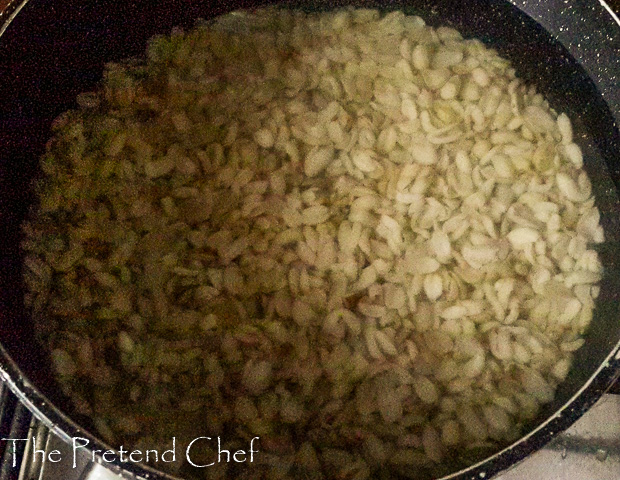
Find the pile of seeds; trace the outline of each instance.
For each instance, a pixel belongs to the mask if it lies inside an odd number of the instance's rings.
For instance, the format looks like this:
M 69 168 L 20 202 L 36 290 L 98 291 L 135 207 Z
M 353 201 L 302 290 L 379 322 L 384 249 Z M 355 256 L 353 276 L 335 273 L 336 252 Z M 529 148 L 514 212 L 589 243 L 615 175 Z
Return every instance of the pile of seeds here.
M 170 437 L 222 436 L 223 448 L 240 448 L 259 435 L 261 452 L 242 478 L 371 478 L 389 478 L 390 471 L 414 477 L 469 448 L 492 447 L 519 437 L 521 426 L 536 415 L 565 377 L 591 318 L 602 269 L 592 243 L 603 242 L 603 232 L 568 116 L 556 113 L 536 90 L 521 83 L 507 61 L 475 39 L 465 39 L 453 28 L 430 28 L 419 17 L 359 9 L 310 14 L 272 8 L 226 15 L 192 30 L 151 39 L 147 60 L 108 65 L 102 90 L 79 96 L 80 109 L 61 116 L 42 166 L 45 174 L 38 186 L 40 207 L 25 228 L 27 298 L 50 350 L 61 385 L 108 442 L 152 449 L 170 443 Z M 202 471 L 206 478 L 230 478 L 230 464 Z

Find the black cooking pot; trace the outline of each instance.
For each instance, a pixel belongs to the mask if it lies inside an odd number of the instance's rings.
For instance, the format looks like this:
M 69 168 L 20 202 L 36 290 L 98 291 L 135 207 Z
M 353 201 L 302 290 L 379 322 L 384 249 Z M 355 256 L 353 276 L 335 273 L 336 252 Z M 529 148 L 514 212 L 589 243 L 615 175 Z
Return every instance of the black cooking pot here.
M 71 400 L 62 396 L 53 379 L 50 359 L 34 338 L 32 321 L 23 308 L 22 258 L 19 246 L 21 235 L 20 227 L 33 200 L 32 181 L 39 174 L 38 161 L 49 135 L 50 122 L 60 113 L 75 106 L 76 93 L 94 88 L 101 77 L 104 63 L 142 54 L 149 36 L 169 32 L 173 26 L 192 26 L 196 18 L 208 18 L 238 8 L 252 7 L 265 2 L 244 0 L 216 2 L 189 0 L 28 0 L 10 2 L 0 18 L 0 61 L 0 374 L 25 405 L 65 440 L 77 436 L 89 438 L 92 448 L 105 449 L 88 420 L 72 414 Z M 481 461 L 472 457 L 469 468 L 449 474 L 444 478 L 473 479 L 487 478 L 528 456 L 578 419 L 620 375 L 620 318 L 617 306 L 620 294 L 619 250 L 620 218 L 620 139 L 617 125 L 620 120 L 620 22 L 607 5 L 595 0 L 553 1 L 497 0 L 319 1 L 283 3 L 309 10 L 324 9 L 349 4 L 395 9 L 422 16 L 430 25 L 453 25 L 465 35 L 478 37 L 512 60 L 519 76 L 536 85 L 558 111 L 566 111 L 573 120 L 576 139 L 582 146 L 608 241 L 598 250 L 606 271 L 585 346 L 576 353 L 573 367 L 552 403 L 547 405 L 520 440 L 504 450 Z M 169 477 L 136 463 L 114 464 L 119 473 L 165 479 Z

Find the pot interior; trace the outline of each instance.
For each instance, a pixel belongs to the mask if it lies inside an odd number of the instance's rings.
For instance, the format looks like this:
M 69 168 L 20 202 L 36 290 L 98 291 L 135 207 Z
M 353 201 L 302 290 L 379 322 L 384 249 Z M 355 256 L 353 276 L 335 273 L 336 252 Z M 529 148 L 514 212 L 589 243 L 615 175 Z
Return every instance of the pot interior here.
M 63 397 L 53 379 L 48 356 L 34 339 L 32 322 L 22 304 L 24 289 L 21 278 L 20 226 L 33 202 L 32 180 L 39 175 L 38 159 L 44 150 L 51 121 L 64 110 L 76 107 L 75 96 L 96 86 L 102 76 L 104 63 L 142 54 L 151 35 L 167 33 L 175 26 L 191 27 L 197 18 L 209 18 L 233 9 L 257 6 L 268 2 L 235 1 L 217 2 L 178 0 L 117 2 L 102 0 L 76 3 L 70 0 L 31 0 L 10 26 L 0 42 L 0 105 L 1 185 L 0 218 L 2 222 L 0 278 L 0 338 L 21 369 L 43 393 L 71 414 L 70 400 Z M 308 10 L 323 9 L 351 3 L 388 9 L 402 9 L 409 14 L 420 14 L 429 24 L 454 26 L 467 37 L 477 37 L 511 59 L 519 77 L 536 86 L 556 110 L 566 112 L 572 120 L 576 139 L 583 149 L 586 169 L 592 181 L 607 241 L 599 250 L 605 271 L 597 306 L 585 346 L 576 353 L 573 367 L 565 383 L 561 385 L 553 402 L 547 405 L 530 427 L 535 427 L 567 403 L 595 373 L 620 339 L 620 323 L 618 319 L 620 245 L 617 236 L 620 229 L 617 191 L 620 186 L 620 141 L 613 114 L 582 66 L 542 27 L 508 2 L 431 0 L 391 1 L 381 2 L 284 2 Z M 75 418 L 86 428 L 92 427 L 87 419 Z M 448 465 L 443 473 L 450 473 L 457 465 Z M 603 388 L 607 378 L 597 386 Z

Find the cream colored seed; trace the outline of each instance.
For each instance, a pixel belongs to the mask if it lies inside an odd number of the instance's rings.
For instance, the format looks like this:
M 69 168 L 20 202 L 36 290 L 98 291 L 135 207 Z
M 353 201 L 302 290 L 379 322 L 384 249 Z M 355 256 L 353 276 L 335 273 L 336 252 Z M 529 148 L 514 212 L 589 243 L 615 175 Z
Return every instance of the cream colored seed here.
M 489 86 L 490 82 L 489 76 L 487 72 L 481 67 L 476 67 L 472 72 L 472 79 L 481 87 L 485 87 Z

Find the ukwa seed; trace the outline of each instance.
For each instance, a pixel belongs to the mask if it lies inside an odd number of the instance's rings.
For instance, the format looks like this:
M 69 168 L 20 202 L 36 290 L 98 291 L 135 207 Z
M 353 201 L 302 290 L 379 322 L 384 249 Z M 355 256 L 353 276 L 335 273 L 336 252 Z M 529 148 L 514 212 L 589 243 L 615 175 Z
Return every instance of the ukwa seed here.
M 78 97 L 78 109 L 59 118 L 42 164 L 43 178 L 38 182 L 39 208 L 24 226 L 26 302 L 35 317 L 63 392 L 76 400 L 108 442 L 170 448 L 157 439 L 226 433 L 225 447 L 259 435 L 262 444 L 253 475 L 263 478 L 345 478 L 445 476 L 445 458 L 468 458 L 472 445 L 498 451 L 519 436 L 523 425 L 533 421 L 567 375 L 594 313 L 603 271 L 595 245 L 605 240 L 579 140 L 567 114 L 559 113 L 494 50 L 449 28 L 429 26 L 417 16 L 350 8 L 311 13 L 271 8 L 230 13 L 190 29 L 150 39 L 145 60 L 108 64 L 101 90 Z M 162 465 L 168 474 L 180 475 L 173 465 Z M 129 384 L 118 390 L 119 378 Z

